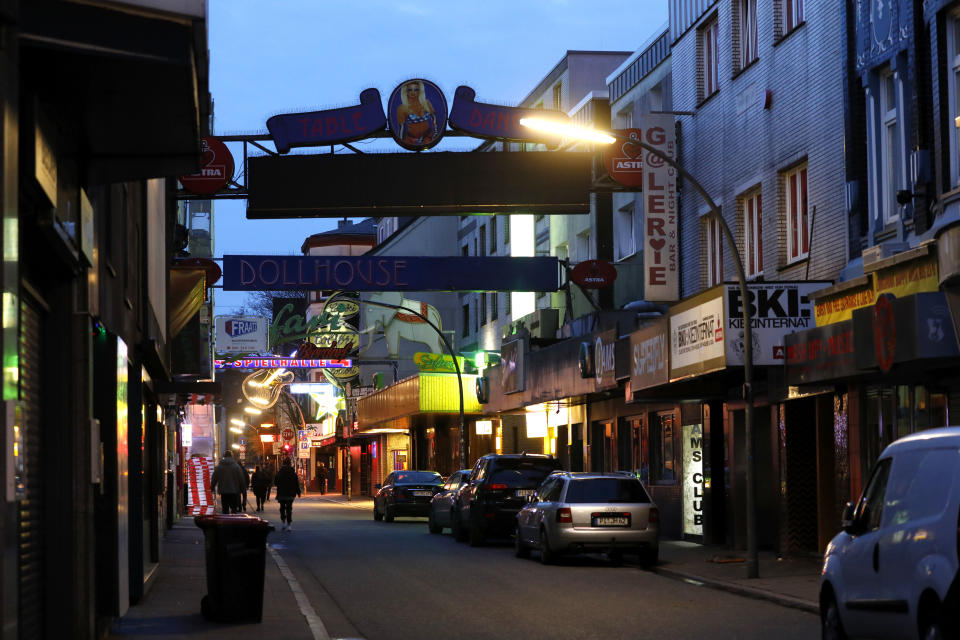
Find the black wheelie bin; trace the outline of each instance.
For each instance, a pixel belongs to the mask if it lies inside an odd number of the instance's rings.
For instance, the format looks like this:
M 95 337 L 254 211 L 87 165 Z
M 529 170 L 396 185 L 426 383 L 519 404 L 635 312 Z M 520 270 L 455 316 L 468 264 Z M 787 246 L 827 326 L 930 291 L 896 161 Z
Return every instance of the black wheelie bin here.
M 217 514 L 195 516 L 195 524 L 203 530 L 205 537 L 206 574 L 208 593 L 201 601 L 201 610 L 204 617 L 211 621 L 235 623 L 240 622 L 261 622 L 262 618 L 266 543 L 267 534 L 275 529 L 268 521 L 249 514 Z

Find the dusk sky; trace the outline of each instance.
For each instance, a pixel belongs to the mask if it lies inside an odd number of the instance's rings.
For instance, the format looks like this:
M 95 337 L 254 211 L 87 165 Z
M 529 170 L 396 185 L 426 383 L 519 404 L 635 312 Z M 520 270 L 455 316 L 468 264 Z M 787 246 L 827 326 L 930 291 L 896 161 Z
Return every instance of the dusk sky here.
M 422 77 L 438 85 L 451 105 L 455 88 L 463 83 L 475 89 L 479 101 L 516 106 L 570 50 L 609 50 L 634 51 L 667 22 L 667 0 L 591 0 L 585 3 L 563 0 L 490 0 L 479 2 L 362 0 L 358 2 L 323 0 L 279 0 L 269 3 L 246 0 L 210 0 L 209 9 L 210 85 L 214 100 L 214 131 L 216 135 L 266 133 L 266 119 L 275 114 L 335 108 L 357 104 L 361 90 L 376 87 L 385 103 L 394 88 L 406 79 Z M 336 227 L 336 219 L 246 220 L 244 200 L 221 200 L 215 204 L 215 254 L 298 254 L 306 236 Z M 227 314 L 245 303 L 246 293 L 217 291 L 215 315 Z M 365 151 L 398 152 L 403 150 L 390 139 L 352 143 Z M 480 141 L 469 138 L 447 138 L 434 151 L 473 149 Z M 295 150 L 299 153 L 329 152 L 327 148 Z M 233 148 L 239 171 L 242 157 L 239 146 Z M 337 153 L 350 151 L 337 146 Z

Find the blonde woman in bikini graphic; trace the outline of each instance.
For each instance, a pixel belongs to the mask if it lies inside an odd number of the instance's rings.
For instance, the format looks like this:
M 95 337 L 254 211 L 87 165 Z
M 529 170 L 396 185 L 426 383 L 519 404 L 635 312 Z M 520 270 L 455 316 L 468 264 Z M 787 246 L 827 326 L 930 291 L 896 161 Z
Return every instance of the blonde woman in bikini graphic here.
M 400 137 L 403 143 L 413 146 L 428 145 L 438 134 L 437 116 L 434 107 L 425 95 L 423 82 L 415 80 L 404 84 L 401 91 L 401 103 L 397 109 L 397 123 L 400 128 Z

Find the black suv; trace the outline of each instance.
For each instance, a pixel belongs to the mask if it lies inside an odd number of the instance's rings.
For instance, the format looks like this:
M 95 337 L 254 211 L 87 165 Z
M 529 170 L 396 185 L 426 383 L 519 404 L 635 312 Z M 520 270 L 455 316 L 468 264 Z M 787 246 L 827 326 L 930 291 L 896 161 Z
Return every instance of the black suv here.
M 455 539 L 461 542 L 469 540 L 472 547 L 482 544 L 486 537 L 509 536 L 516 529 L 516 515 L 547 476 L 554 471 L 562 469 L 559 460 L 549 454 L 489 454 L 478 459 L 472 471 L 469 483 L 460 490 L 455 503 L 456 512 L 452 519 L 451 527 Z

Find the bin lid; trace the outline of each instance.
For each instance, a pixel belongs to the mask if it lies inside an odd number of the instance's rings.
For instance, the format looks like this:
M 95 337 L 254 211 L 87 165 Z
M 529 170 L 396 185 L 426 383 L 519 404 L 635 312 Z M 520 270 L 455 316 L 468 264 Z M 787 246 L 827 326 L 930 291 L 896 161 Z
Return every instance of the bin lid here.
M 208 514 L 194 517 L 195 524 L 202 529 L 217 527 L 230 527 L 261 528 L 274 530 L 274 527 L 266 520 L 259 517 L 248 514 Z

